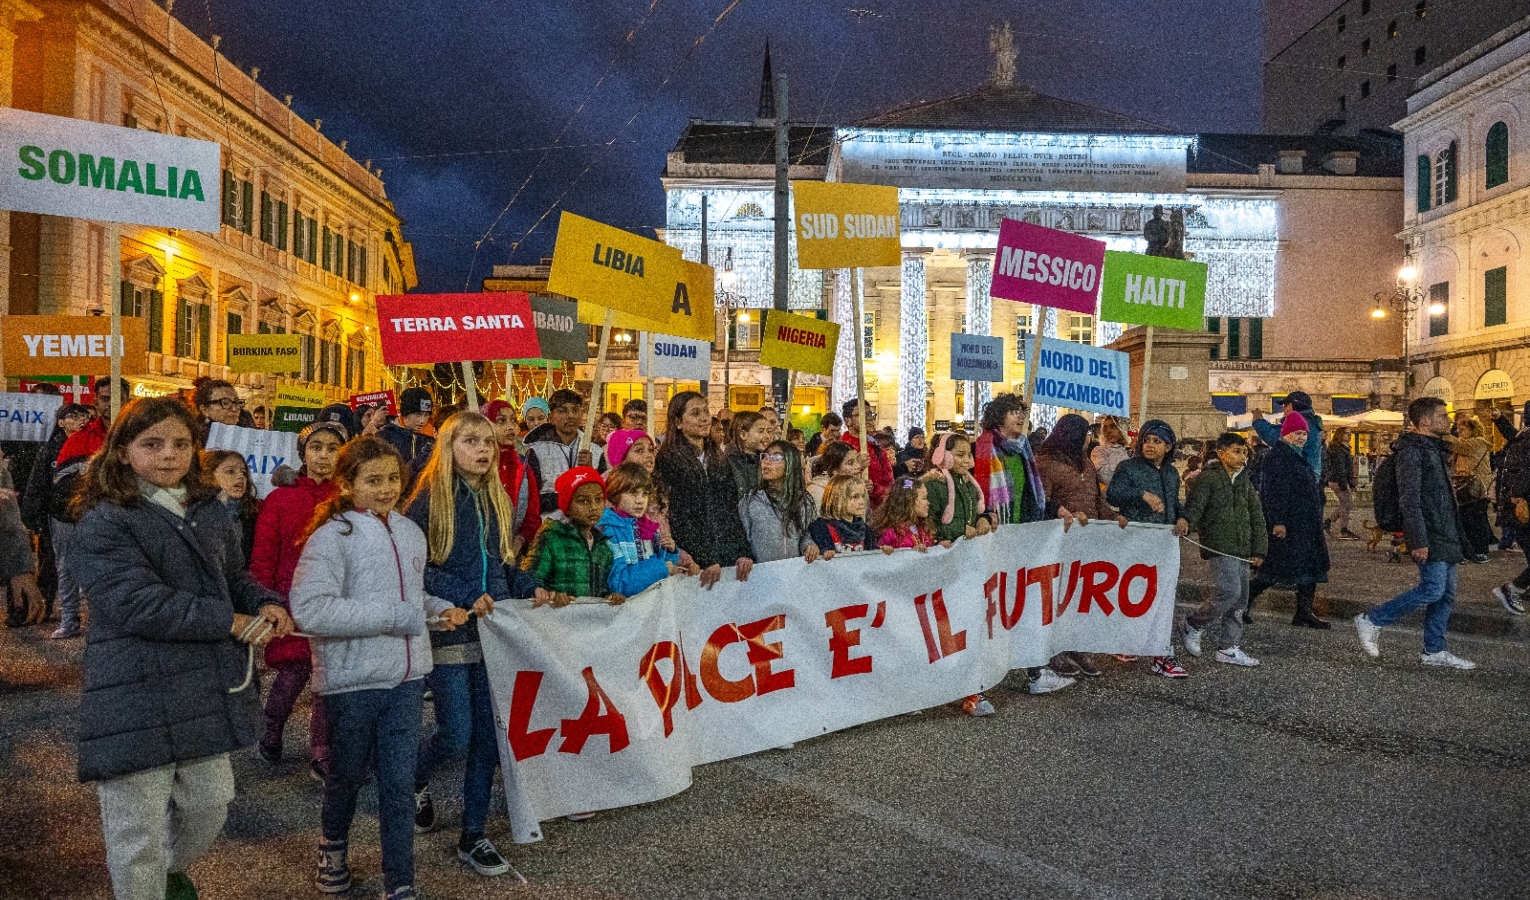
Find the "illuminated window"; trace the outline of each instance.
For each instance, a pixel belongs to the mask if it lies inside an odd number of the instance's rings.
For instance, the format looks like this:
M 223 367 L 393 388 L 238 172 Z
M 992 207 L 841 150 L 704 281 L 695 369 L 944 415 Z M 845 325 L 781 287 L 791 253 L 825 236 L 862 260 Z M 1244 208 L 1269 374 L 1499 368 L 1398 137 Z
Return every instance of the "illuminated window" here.
M 1076 343 L 1092 345 L 1094 341 L 1094 317 L 1086 314 L 1071 314 L 1067 339 Z

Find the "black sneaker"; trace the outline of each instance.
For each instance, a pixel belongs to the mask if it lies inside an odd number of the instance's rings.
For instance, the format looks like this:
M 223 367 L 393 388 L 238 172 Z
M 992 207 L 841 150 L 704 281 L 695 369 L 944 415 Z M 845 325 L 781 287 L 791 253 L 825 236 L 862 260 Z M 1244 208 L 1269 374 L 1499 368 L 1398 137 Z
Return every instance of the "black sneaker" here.
M 485 876 L 498 876 L 507 873 L 512 868 L 487 837 L 479 836 L 463 836 L 459 843 L 457 853 L 459 859 L 466 863 L 479 874 Z
M 415 793 L 416 812 L 415 817 L 415 832 L 420 835 L 433 830 L 436 824 L 436 814 L 432 798 L 428 786 L 418 789 Z

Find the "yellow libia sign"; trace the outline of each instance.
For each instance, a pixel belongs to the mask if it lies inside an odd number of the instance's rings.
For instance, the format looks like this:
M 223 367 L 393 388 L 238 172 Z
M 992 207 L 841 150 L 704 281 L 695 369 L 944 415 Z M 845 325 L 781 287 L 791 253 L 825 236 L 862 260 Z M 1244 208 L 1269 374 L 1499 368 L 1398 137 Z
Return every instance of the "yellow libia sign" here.
M 760 356 L 761 364 L 774 367 L 821 375 L 832 375 L 841 325 L 837 323 L 825 321 L 812 317 L 772 310 L 766 313 Z
M 794 221 L 797 243 L 798 264 L 801 269 L 822 269 L 891 266 L 901 265 L 901 241 L 899 219 L 898 189 L 894 187 L 839 183 L 796 181 L 792 183 Z
M 678 274 L 667 305 L 660 311 L 665 314 L 655 317 L 646 317 L 619 310 L 612 317 L 613 327 L 710 342 L 715 341 L 715 273 L 713 267 L 681 259 L 676 270 Z M 583 324 L 604 325 L 606 308 L 597 303 L 581 301 L 578 305 L 578 321 Z
M 301 368 L 301 335 L 256 334 L 252 335 L 232 334 L 227 336 L 228 365 L 234 373 L 267 373 L 282 374 L 299 372 Z
M 564 211 L 561 216 L 547 290 L 587 303 L 652 320 L 663 321 L 671 314 L 682 259 L 680 251 L 665 244 Z

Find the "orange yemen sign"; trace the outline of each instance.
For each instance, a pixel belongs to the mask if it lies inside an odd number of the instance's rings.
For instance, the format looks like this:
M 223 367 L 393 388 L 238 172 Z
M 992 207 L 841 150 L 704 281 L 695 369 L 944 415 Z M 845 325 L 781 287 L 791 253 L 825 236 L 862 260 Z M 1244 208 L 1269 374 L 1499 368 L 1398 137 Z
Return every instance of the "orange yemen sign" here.
M 3 317 L 3 359 L 6 375 L 109 375 L 111 358 L 110 319 L 105 316 L 10 316 Z M 147 324 L 144 318 L 126 317 L 121 320 L 121 370 L 124 375 L 142 374 L 146 371 L 147 351 Z

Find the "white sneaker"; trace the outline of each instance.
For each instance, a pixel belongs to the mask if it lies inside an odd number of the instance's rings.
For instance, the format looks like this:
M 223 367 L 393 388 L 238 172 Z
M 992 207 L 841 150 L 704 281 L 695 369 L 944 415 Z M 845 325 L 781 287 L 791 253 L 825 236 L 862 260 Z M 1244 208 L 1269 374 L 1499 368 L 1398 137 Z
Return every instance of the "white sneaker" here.
M 1188 623 L 1188 619 L 1184 619 L 1180 631 L 1183 647 L 1193 656 L 1199 658 L 1202 654 L 1202 630 L 1191 627 Z
M 1365 653 L 1373 658 L 1378 658 L 1381 654 L 1379 643 L 1381 628 L 1370 621 L 1367 614 L 1363 613 L 1356 616 L 1353 621 L 1356 629 L 1359 642 Z
M 1423 654 L 1421 658 L 1423 665 L 1431 666 L 1447 667 L 1462 670 L 1471 670 L 1477 667 L 1476 663 L 1457 656 L 1447 651 L 1443 650 L 1438 652 Z
M 1028 692 L 1034 695 L 1044 694 L 1065 688 L 1075 683 L 1075 679 L 1063 677 L 1058 675 L 1048 667 L 1042 667 L 1037 677 L 1029 682 L 1027 688 Z
M 1255 667 L 1260 665 L 1260 661 L 1247 655 L 1238 646 L 1217 651 L 1215 658 L 1216 662 L 1246 667 Z
M 1521 594 L 1511 582 L 1493 589 L 1493 595 L 1508 612 L 1513 615 L 1526 615 L 1526 609 Z

